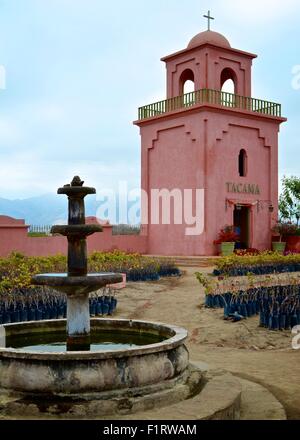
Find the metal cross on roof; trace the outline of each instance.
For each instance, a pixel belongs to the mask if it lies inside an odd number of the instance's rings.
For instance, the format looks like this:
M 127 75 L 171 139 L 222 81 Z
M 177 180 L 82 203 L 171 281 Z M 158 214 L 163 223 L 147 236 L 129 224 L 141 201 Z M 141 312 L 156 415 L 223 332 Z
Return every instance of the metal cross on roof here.
M 211 20 L 215 20 L 215 18 L 210 15 L 210 9 L 207 14 L 207 15 L 202 16 L 205 18 L 207 18 L 208 22 L 208 28 L 209 32 L 211 30 L 210 27 L 211 23 L 210 22 Z

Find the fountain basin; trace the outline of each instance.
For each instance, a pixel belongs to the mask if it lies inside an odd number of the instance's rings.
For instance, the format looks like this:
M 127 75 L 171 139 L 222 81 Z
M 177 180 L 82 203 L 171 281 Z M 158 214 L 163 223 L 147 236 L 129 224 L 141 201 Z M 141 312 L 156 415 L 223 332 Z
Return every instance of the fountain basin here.
M 69 295 L 86 295 L 105 286 L 112 284 L 118 283 L 123 281 L 123 274 L 105 273 L 100 273 L 90 274 L 82 276 L 70 276 L 67 274 L 59 274 L 55 273 L 53 274 L 47 274 L 37 275 L 32 278 L 32 280 L 35 285 L 52 287 L 56 290 L 60 291 Z
M 94 352 L 68 352 L 60 353 L 27 351 L 9 347 L 11 338 L 26 339 L 26 335 L 60 334 L 65 330 L 66 320 L 34 322 L 15 324 L 8 324 L 0 327 L 0 332 L 6 347 L 0 348 L 0 389 L 29 395 L 62 396 L 81 396 L 87 393 L 97 394 L 109 391 L 119 391 L 139 388 L 161 383 L 181 377 L 188 368 L 189 360 L 188 352 L 184 344 L 187 337 L 186 330 L 176 327 L 163 324 L 138 321 L 98 319 L 91 319 L 91 334 L 108 332 L 132 334 L 148 337 L 157 337 L 161 341 L 153 344 L 130 347 L 123 350 L 113 350 Z
M 102 232 L 103 230 L 102 226 L 98 225 L 64 225 L 62 226 L 53 226 L 51 229 L 51 233 L 69 237 L 73 236 L 74 237 L 85 238 L 98 232 Z

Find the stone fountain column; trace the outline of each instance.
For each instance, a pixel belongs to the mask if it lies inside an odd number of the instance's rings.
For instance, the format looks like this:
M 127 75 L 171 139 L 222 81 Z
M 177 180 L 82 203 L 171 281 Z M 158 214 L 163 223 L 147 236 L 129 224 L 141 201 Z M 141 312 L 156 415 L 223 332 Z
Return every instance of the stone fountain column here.
M 74 226 L 78 229 L 77 233 L 67 234 L 68 242 L 68 277 L 87 277 L 87 257 L 86 228 L 77 227 L 85 225 L 85 211 L 84 198 L 87 194 L 91 194 L 92 190 L 87 188 L 83 188 L 83 183 L 80 178 L 75 177 L 70 187 L 66 186 L 57 192 L 68 195 L 68 226 Z M 89 293 L 74 292 L 67 296 L 67 350 L 79 349 L 86 350 L 90 348 L 90 323 L 89 300 Z M 101 226 L 98 231 L 102 231 Z
M 68 208 L 68 225 L 60 226 L 54 226 L 51 231 L 54 234 L 60 234 L 67 237 L 68 241 L 68 274 L 52 274 L 38 275 L 33 278 L 33 284 L 46 286 L 50 286 L 67 294 L 67 351 L 88 351 L 90 348 L 90 327 L 89 294 L 108 284 L 118 283 L 122 281 L 122 276 L 118 274 L 105 273 L 99 274 L 88 274 L 87 259 L 87 245 L 86 240 L 87 236 L 102 231 L 101 225 L 85 225 L 85 211 L 84 198 L 89 194 L 96 194 L 96 189 L 83 186 L 83 182 L 77 175 L 71 183 L 58 190 L 58 194 L 63 194 L 68 196 L 69 205 Z
M 89 294 L 83 295 L 75 295 L 69 295 L 67 299 L 67 351 L 88 351 L 90 348 L 90 323 L 89 300 Z

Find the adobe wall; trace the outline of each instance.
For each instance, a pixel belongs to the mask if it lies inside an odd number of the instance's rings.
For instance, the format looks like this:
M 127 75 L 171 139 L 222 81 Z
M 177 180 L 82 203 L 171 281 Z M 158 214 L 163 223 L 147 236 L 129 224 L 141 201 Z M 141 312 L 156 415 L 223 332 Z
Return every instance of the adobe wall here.
M 51 256 L 59 254 L 67 255 L 67 240 L 63 237 L 59 236 L 39 237 L 29 237 L 28 232 L 29 226 L 25 224 L 25 220 L 20 220 L 5 216 L 0 216 L 0 257 L 6 257 L 13 252 L 20 252 L 27 256 Z M 116 249 L 122 250 L 128 252 L 146 253 L 146 237 L 133 235 L 116 236 L 112 235 L 112 226 L 103 225 L 103 233 L 95 234 L 88 238 L 88 252 L 101 251 L 109 251 Z M 95 218 L 88 218 L 87 223 L 95 222 Z

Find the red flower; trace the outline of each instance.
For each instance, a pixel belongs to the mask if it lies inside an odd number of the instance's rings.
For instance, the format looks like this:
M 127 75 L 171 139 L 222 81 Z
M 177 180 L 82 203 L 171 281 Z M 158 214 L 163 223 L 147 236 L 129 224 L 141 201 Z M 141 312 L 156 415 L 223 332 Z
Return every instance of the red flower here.
M 235 242 L 239 239 L 239 235 L 235 232 L 235 226 L 229 226 L 227 225 L 219 232 L 218 239 L 214 241 L 214 244 L 220 244 L 224 242 Z

